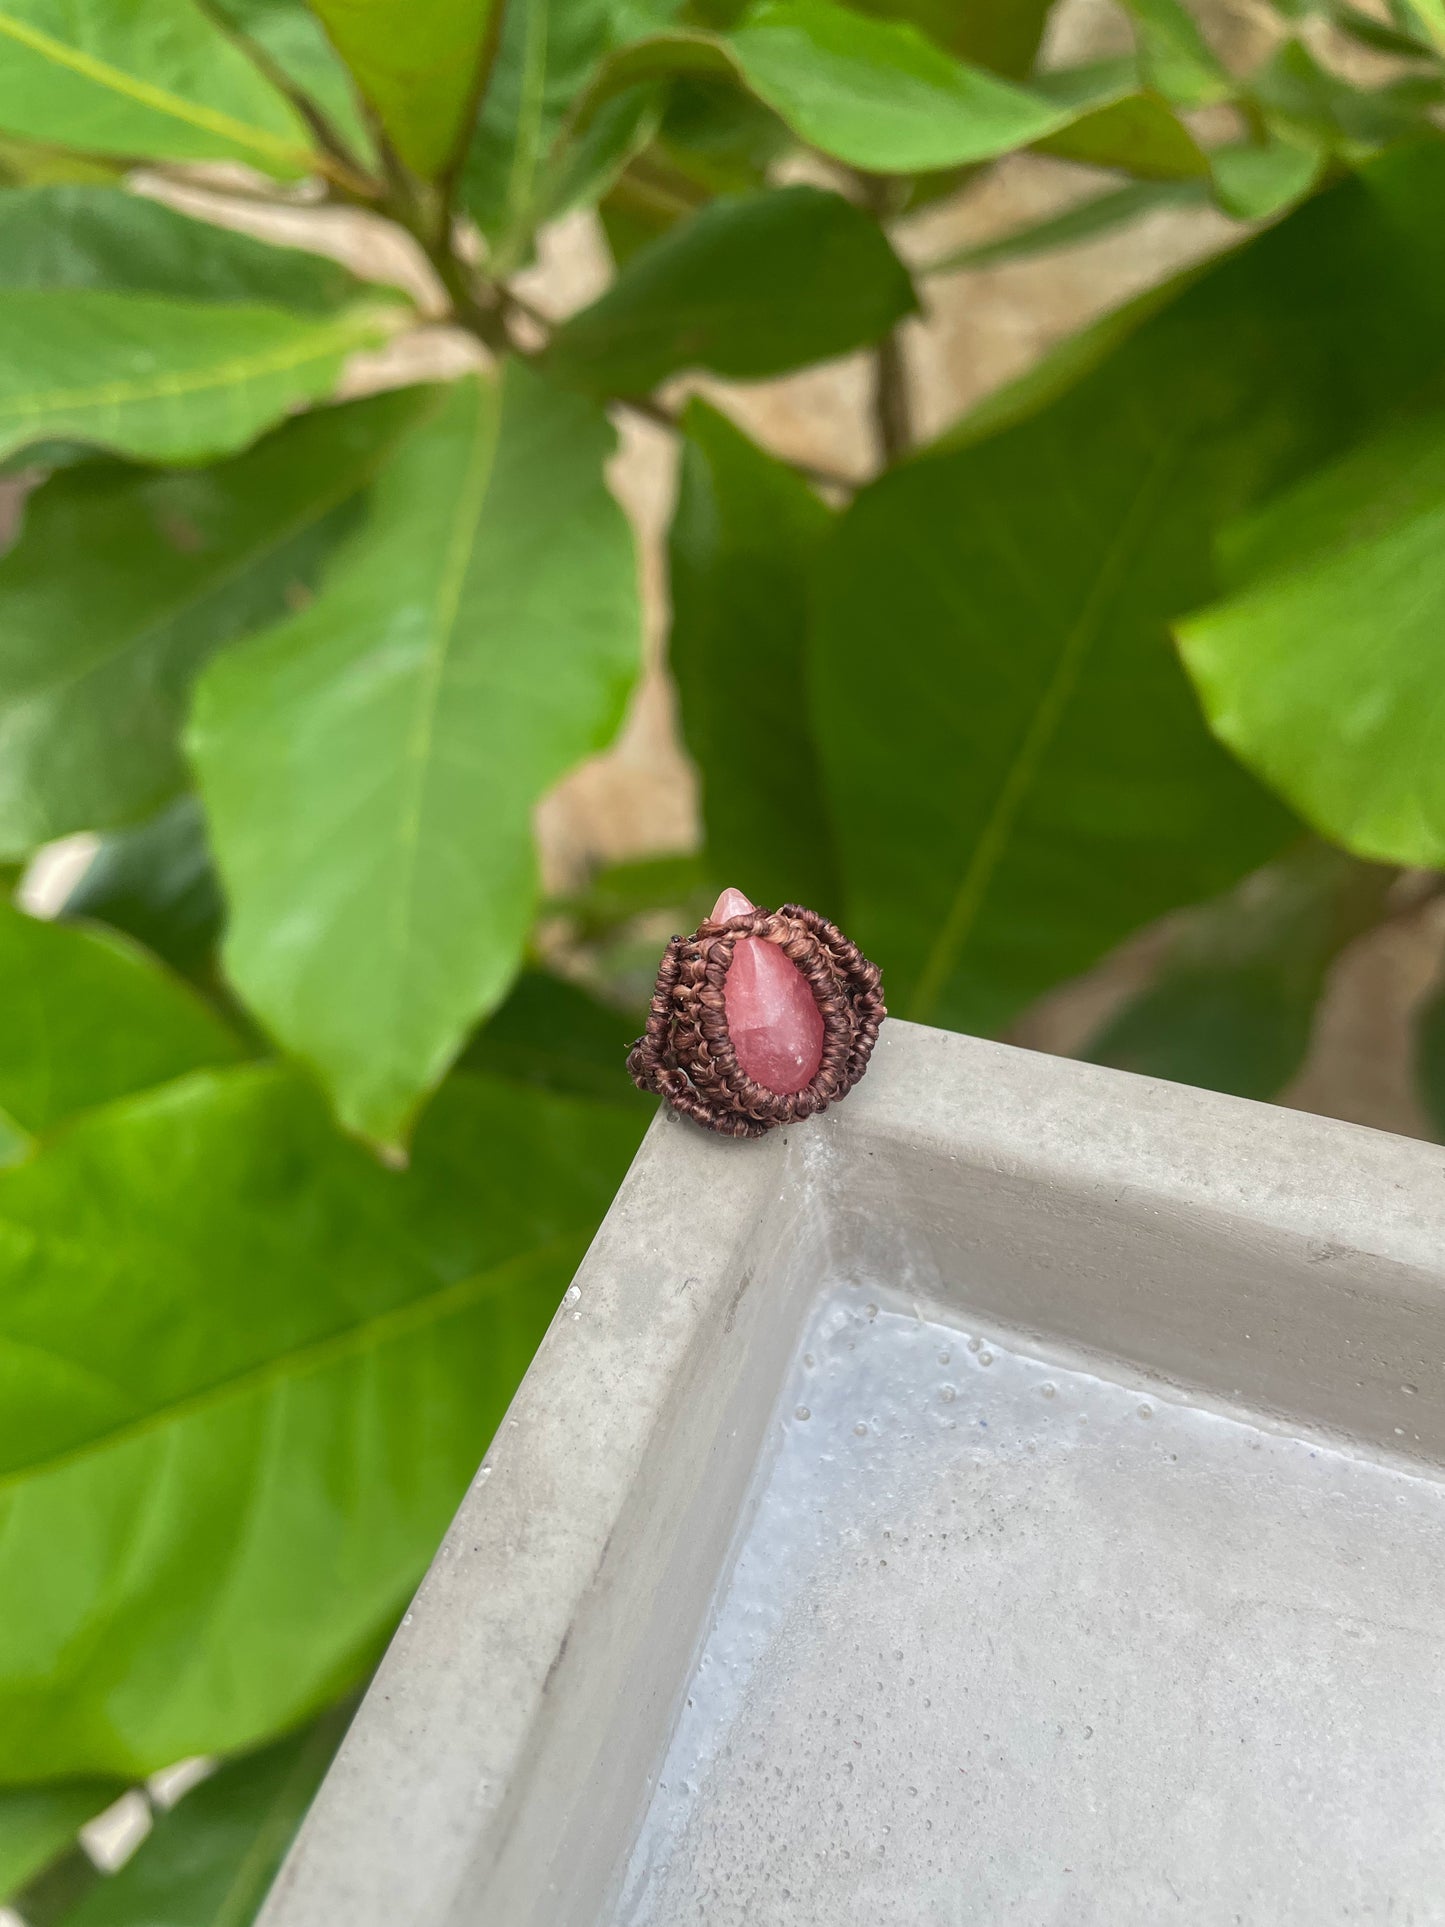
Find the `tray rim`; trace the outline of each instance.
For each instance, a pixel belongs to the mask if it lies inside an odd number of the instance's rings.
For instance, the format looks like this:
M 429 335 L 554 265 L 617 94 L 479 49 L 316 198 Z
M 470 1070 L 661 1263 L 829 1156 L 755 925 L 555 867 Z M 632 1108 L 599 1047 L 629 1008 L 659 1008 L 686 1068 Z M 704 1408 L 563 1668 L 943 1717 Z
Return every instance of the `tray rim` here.
M 505 1842 L 509 1806 L 551 1683 L 606 1559 L 608 1542 L 644 1467 L 671 1388 L 699 1343 L 778 1243 L 835 1209 L 828 1185 L 878 1154 L 923 1172 L 965 1168 L 1196 1225 L 1236 1225 L 1379 1261 L 1411 1275 L 1438 1280 L 1445 1312 L 1445 1148 L 1321 1117 L 889 1019 L 870 1073 L 843 1107 L 755 1142 L 720 1140 L 664 1114 L 654 1121 L 531 1365 L 391 1646 L 259 1918 L 259 1927 L 437 1927 L 462 1918 L 457 1899 Z M 809 1162 L 809 1144 L 826 1146 L 831 1177 Z

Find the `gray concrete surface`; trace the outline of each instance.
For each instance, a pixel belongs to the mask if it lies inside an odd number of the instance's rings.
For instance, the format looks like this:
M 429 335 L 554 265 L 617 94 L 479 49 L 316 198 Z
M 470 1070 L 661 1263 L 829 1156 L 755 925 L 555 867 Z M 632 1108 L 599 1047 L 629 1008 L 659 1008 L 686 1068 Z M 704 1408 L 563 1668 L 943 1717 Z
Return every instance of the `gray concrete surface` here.
M 1445 1611 L 1437 1581 L 1445 1511 L 1445 1151 L 1358 1128 L 890 1021 L 869 1078 L 827 1118 L 747 1146 L 659 1119 L 557 1316 L 261 1917 L 267 1927 L 633 1927 L 1086 1922 L 1445 1921 Z

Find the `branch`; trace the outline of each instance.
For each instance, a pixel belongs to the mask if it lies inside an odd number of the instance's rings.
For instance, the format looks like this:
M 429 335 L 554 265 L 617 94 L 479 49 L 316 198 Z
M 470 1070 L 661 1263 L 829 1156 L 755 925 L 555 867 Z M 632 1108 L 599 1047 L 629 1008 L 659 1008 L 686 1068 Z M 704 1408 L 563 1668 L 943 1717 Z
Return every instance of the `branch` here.
M 884 467 L 891 466 L 907 453 L 913 443 L 912 416 L 907 365 L 900 329 L 894 329 L 879 342 L 873 355 L 873 389 L 871 411 Z M 854 176 L 865 203 L 881 227 L 903 210 L 907 192 L 907 182 L 860 171 Z
M 819 488 L 850 496 L 856 492 L 860 484 L 856 478 L 767 450 L 776 460 Z M 611 404 L 680 436 L 684 433 L 679 417 L 654 397 L 621 395 L 610 397 Z
M 894 329 L 879 342 L 874 352 L 872 414 L 884 466 L 891 466 L 905 455 L 914 444 L 907 365 L 900 330 Z
M 507 325 L 508 314 L 514 312 L 548 335 L 557 322 L 502 281 L 493 281 L 480 274 L 456 251 L 454 235 L 436 236 L 410 193 L 408 177 L 398 168 L 389 196 L 388 211 L 419 243 L 441 281 L 451 303 L 453 319 L 496 355 L 511 354 L 535 364 L 544 350 L 527 350 L 512 337 Z M 677 415 L 653 396 L 626 395 L 609 397 L 610 403 L 675 434 L 683 433 Z M 859 483 L 853 478 L 814 465 L 779 457 L 784 463 L 813 484 L 828 491 L 852 495 Z

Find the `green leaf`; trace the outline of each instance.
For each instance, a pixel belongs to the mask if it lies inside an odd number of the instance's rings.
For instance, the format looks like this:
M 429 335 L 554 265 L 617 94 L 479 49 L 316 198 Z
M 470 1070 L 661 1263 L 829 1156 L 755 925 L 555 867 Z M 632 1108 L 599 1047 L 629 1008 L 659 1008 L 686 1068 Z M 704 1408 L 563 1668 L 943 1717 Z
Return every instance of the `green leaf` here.
M 769 185 L 769 171 L 792 146 L 792 137 L 778 116 L 747 92 L 735 77 L 728 80 L 685 74 L 674 78 L 666 91 L 666 110 L 658 144 L 659 156 L 690 184 L 707 194 L 755 191 Z
M 538 798 L 564 771 L 611 739 L 638 666 L 640 626 L 630 532 L 601 479 L 611 431 L 591 407 L 511 363 L 498 390 L 478 378 L 459 382 L 378 480 L 371 517 L 335 560 L 312 608 L 216 662 L 201 682 L 191 742 L 232 911 L 226 966 L 241 995 L 276 1036 L 320 1073 L 349 1127 L 395 1143 L 477 1019 L 499 1002 L 517 969 L 537 895 L 530 817 Z
M 621 45 L 672 28 L 683 13 L 712 14 L 717 0 L 609 0 L 608 14 L 613 44 Z M 723 0 L 724 5 L 738 12 L 743 0 Z
M 1078 112 L 958 62 L 905 23 L 869 19 L 829 0 L 763 0 L 729 39 L 729 48 L 753 90 L 809 143 L 849 164 L 880 173 L 913 173 L 987 159 L 1038 140 L 1078 118 Z
M 12 1119 L 0 1110 L 0 1166 L 13 1164 L 29 1154 L 31 1147 L 31 1140 Z
M 67 467 L 98 458 L 96 451 L 79 442 L 54 440 L 32 443 L 0 460 L 0 480 L 21 476 L 29 483 Z
M 1327 9 L 1332 24 L 1356 42 L 1375 51 L 1411 60 L 1432 59 L 1436 57 L 1430 46 L 1419 37 L 1382 23 L 1366 13 L 1348 4 L 1340 4 Z
M 736 82 L 683 74 L 664 87 L 655 82 L 666 103 L 655 139 L 614 182 L 598 208 L 615 263 L 622 267 L 645 246 L 716 195 L 756 193 L 769 185 L 770 170 L 792 144 L 791 135 L 780 119 Z M 598 120 L 606 116 L 612 104 L 609 98 L 598 111 Z
M 533 213 L 539 225 L 604 196 L 628 163 L 644 150 L 656 134 L 661 118 L 663 90 L 651 84 L 630 89 L 607 102 L 575 142 L 558 144 L 539 180 Z
M 0 7 L 0 131 L 90 153 L 174 161 L 237 160 L 284 177 L 309 171 L 316 161 L 304 129 L 288 103 L 191 0 L 4 0 Z
M 874 16 L 911 23 L 933 42 L 961 59 L 1009 77 L 1023 78 L 1033 67 L 1051 0 L 854 0 L 859 11 Z
M 605 31 L 592 36 L 582 77 L 587 83 L 577 98 L 560 104 L 555 123 L 574 138 L 609 101 L 640 84 L 691 82 L 701 85 L 743 86 L 743 71 L 726 41 L 716 35 L 690 30 L 659 31 L 615 48 L 603 60 L 599 59 L 606 46 Z
M 110 292 L 18 289 L 0 295 L 0 453 L 52 438 L 83 441 L 141 460 L 183 463 L 214 459 L 242 448 L 300 404 L 318 399 L 332 388 L 348 354 L 379 343 L 395 328 L 396 309 L 369 303 L 320 319 L 258 305 L 186 303 Z
M 193 676 L 218 646 L 279 617 L 308 593 L 327 554 L 357 519 L 357 498 L 427 399 L 417 391 L 405 391 L 314 413 L 276 432 L 244 455 L 211 470 L 165 473 L 98 462 L 59 472 L 30 500 L 21 539 L 0 564 L 0 853 L 19 855 L 77 828 L 110 828 L 150 812 L 188 780 L 178 741 Z
M 1175 181 L 1207 176 L 1210 162 L 1194 137 L 1158 95 L 1139 91 L 1135 64 L 1129 60 L 1037 77 L 1036 88 L 1061 104 L 1077 103 L 1082 111 L 1071 124 L 1035 143 L 1038 151 L 1092 166 L 1125 171 L 1145 180 Z
M 1134 182 L 1074 204 L 1060 212 L 987 242 L 969 244 L 927 264 L 920 272 L 931 275 L 973 270 L 1084 243 L 1149 214 L 1160 207 L 1202 205 L 1207 198 L 1208 182 L 1194 180 Z
M 0 340 L 9 344 L 9 365 L 0 371 L 0 445 L 12 450 L 70 437 L 157 459 L 192 460 L 238 447 L 299 402 L 325 392 L 348 350 L 381 338 L 403 314 L 332 261 L 213 226 L 117 188 L 60 184 L 0 194 Z
M 580 942 L 585 944 L 615 934 L 619 926 L 662 914 L 675 918 L 692 916 L 687 928 L 701 921 L 719 892 L 719 885 L 702 854 L 688 853 L 627 860 L 601 867 L 578 892 L 549 900 L 544 912 L 565 916 L 574 922 Z
M 7 187 L 77 182 L 116 184 L 123 178 L 124 168 L 120 162 L 72 153 L 65 149 L 0 135 L 0 183 Z
M 98 1881 L 65 1918 L 62 1927 L 245 1927 L 253 1921 L 344 1733 L 349 1713 L 345 1710 L 331 1712 L 304 1730 L 252 1755 L 225 1763 L 159 1817 L 138 1849 L 116 1874 Z
M 803 140 L 850 165 L 883 174 L 937 171 L 990 158 L 1040 141 L 1138 94 L 1133 78 L 1124 86 L 1119 62 L 1069 75 L 1050 75 L 1028 90 L 954 59 L 906 23 L 871 19 L 829 0 L 763 0 L 728 37 L 683 32 L 655 36 L 613 53 L 573 110 L 573 124 L 583 128 L 605 102 L 627 86 L 685 75 L 743 82 Z M 1158 144 L 1166 111 L 1156 101 L 1132 108 L 1134 132 Z M 1177 152 L 1188 138 L 1176 125 L 1166 135 Z
M 1190 285 L 1210 272 L 1214 263 L 1207 259 L 1156 285 L 1116 309 L 1109 311 L 1064 340 L 1018 378 L 989 394 L 933 443 L 929 452 L 938 456 L 970 447 L 1036 414 L 1054 401 L 1060 400 L 1134 336 L 1147 320 L 1173 305 Z
M 650 1116 L 655 1104 L 632 1086 L 625 1069 L 626 1056 L 642 1027 L 638 1016 L 621 1013 L 602 1004 L 577 985 L 535 969 L 519 977 L 507 999 L 468 1044 L 459 1063 L 459 1070 L 483 1072 L 509 1081 L 565 1095 L 586 1096 L 625 1106 L 639 1104 Z
M 113 1801 L 124 1789 L 123 1782 L 94 1779 L 47 1786 L 21 1786 L 0 1790 L 0 1905 L 66 1849 L 80 1828 Z
M 464 167 L 461 189 L 468 209 L 490 244 L 490 261 L 499 274 L 511 273 L 527 258 L 534 230 L 549 210 L 548 164 L 571 108 L 607 49 L 611 11 L 608 0 L 506 0 L 497 54 Z M 632 85 L 623 79 L 611 94 L 620 94 Z M 649 81 L 666 75 L 641 74 L 638 80 Z
M 1390 12 L 1398 25 L 1411 32 L 1418 30 L 1419 36 L 1427 40 L 1437 56 L 1445 53 L 1445 4 L 1440 0 L 1390 0 Z
M 196 796 L 183 794 L 147 822 L 102 838 L 96 852 L 59 913 L 63 920 L 83 919 L 103 923 L 130 936 L 186 977 L 208 975 L 224 921 L 224 902 L 209 851 L 203 814 Z
M 374 166 L 373 141 L 348 71 L 334 50 L 317 18 L 303 0 L 210 0 L 211 7 L 249 47 L 257 47 L 288 84 L 319 108 L 329 125 L 361 163 Z
M 636 1144 L 639 1115 L 474 1078 L 454 1079 L 430 1110 L 408 1172 L 389 1171 L 333 1130 L 316 1098 L 274 1066 L 204 1073 L 85 1116 L 25 1164 L 0 1173 L 0 1782 L 101 1772 L 136 1776 L 188 1755 L 241 1750 L 288 1728 L 363 1676 L 415 1586 Z
M 1214 149 L 1210 156 L 1216 199 L 1223 210 L 1235 218 L 1250 221 L 1269 219 L 1310 192 L 1324 172 L 1325 156 L 1319 145 L 1302 146 L 1295 140 L 1275 136 L 1260 144 L 1237 144 Z
M 669 933 L 694 929 L 708 915 L 721 887 L 704 854 L 673 854 L 614 864 L 602 868 L 577 894 L 549 901 L 545 913 L 567 918 L 574 957 L 589 987 L 611 1007 L 634 1012 L 634 1038 L 654 989 L 659 952 Z
M 767 906 L 799 901 L 843 913 L 817 756 L 808 726 L 805 662 L 808 577 L 833 517 L 802 479 L 758 449 L 718 412 L 695 400 L 686 412 L 682 472 L 669 542 L 672 621 L 668 659 L 678 689 L 684 737 L 701 775 L 709 862 L 716 875 Z
M 1030 997 L 1088 965 L 1130 931 L 1181 904 L 1217 893 L 1274 853 L 1290 829 L 1284 814 L 1211 740 L 1167 636 L 1169 622 L 1213 593 L 1213 537 L 1228 520 L 1369 428 L 1438 368 L 1445 262 L 1422 243 L 1441 205 L 1445 157 L 1425 148 L 1311 202 L 1247 248 L 1132 312 L 1133 330 L 1062 395 L 1036 376 L 1009 426 L 954 451 L 919 458 L 866 490 L 841 522 L 824 558 L 814 668 L 815 717 L 848 893 L 848 930 L 881 965 L 899 1014 L 984 1031 L 1004 1024 Z M 880 638 L 906 637 L 880 672 Z
M 1441 83 L 1438 75 L 1414 75 L 1373 90 L 1354 85 L 1323 67 L 1302 42 L 1288 40 L 1262 69 L 1251 77 L 1249 92 L 1277 139 L 1288 139 L 1297 147 L 1334 153 L 1353 165 L 1397 141 L 1429 132 L 1427 114 L 1441 99 Z
M 1185 914 L 1150 985 L 1120 1008 L 1080 1054 L 1092 1062 L 1260 1100 L 1274 1099 L 1298 1069 L 1308 1048 L 1319 998 L 1331 967 L 1344 948 L 1377 920 L 1395 872 L 1362 864 L 1325 845 L 1309 844 L 1258 873 L 1226 897 Z
M 0 905 L 0 1108 L 29 1133 L 45 1132 L 66 1118 L 199 1069 L 233 1063 L 243 1054 L 239 1040 L 188 987 L 174 978 L 128 940 L 106 932 L 38 920 L 8 905 Z
M 1324 833 L 1362 856 L 1412 865 L 1445 867 L 1445 746 L 1439 731 L 1440 693 L 1445 675 L 1445 414 L 1434 413 L 1369 443 L 1269 506 L 1225 538 L 1224 567 L 1231 592 L 1224 601 L 1179 625 L 1180 646 L 1214 730 L 1242 759 Z
M 502 0 L 310 0 L 332 40 L 374 108 L 399 156 L 414 172 L 428 179 L 443 171 L 463 138 L 481 74 L 483 50 L 494 5 Z
M 814 187 L 799 186 L 713 202 L 636 255 L 602 296 L 555 331 L 545 365 L 559 379 L 599 396 L 645 393 L 672 374 L 699 367 L 740 380 L 767 376 L 835 357 L 879 338 L 917 305 L 908 275 L 874 220 L 840 196 Z
M 1148 83 L 1166 98 L 1188 108 L 1228 99 L 1235 90 L 1233 79 L 1208 46 L 1192 14 L 1179 0 L 1123 0 L 1134 22 L 1142 68 Z
M 681 218 L 686 218 L 692 209 L 661 201 L 648 193 L 638 194 L 625 174 L 610 190 L 598 205 L 597 214 L 614 267 L 623 268 Z
M 338 264 L 295 248 L 275 246 L 183 214 L 161 203 L 120 189 L 84 183 L 22 188 L 0 195 L 0 290 L 94 291 L 179 297 L 189 302 L 260 303 L 314 315 L 328 315 L 363 296 L 365 286 Z

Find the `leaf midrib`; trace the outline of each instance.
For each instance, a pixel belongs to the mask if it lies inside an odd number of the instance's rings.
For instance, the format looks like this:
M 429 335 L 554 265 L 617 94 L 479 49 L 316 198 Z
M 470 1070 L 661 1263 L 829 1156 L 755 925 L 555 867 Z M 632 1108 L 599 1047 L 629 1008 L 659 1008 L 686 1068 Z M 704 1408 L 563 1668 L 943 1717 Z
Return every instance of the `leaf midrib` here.
M 981 121 L 1002 125 L 1006 106 L 1023 124 L 1027 108 L 1038 123 L 1017 139 L 1025 143 L 1049 137 L 1100 105 L 1113 105 L 1112 95 L 1086 108 L 1052 101 L 1045 96 L 956 62 L 957 75 L 927 76 L 897 68 L 888 76 L 895 87 L 900 76 L 915 95 L 907 108 L 882 129 L 882 138 L 890 139 L 898 127 L 907 125 L 906 138 L 919 138 L 918 121 L 924 112 L 937 112 L 940 118 L 975 131 Z M 750 62 L 745 37 L 788 34 L 802 42 L 810 58 L 816 61 L 818 49 L 804 33 L 761 25 L 732 34 L 728 48 L 745 72 L 751 89 L 786 120 L 800 125 L 806 120 L 815 132 L 822 126 L 816 95 L 800 97 L 795 89 L 778 85 L 774 74 L 755 74 L 756 54 Z M 830 49 L 822 51 L 824 64 L 853 69 L 859 63 L 851 56 Z M 841 113 L 849 119 L 856 115 L 860 89 L 845 97 Z M 866 101 L 870 114 L 877 104 L 875 95 Z
M 462 1312 L 529 1269 L 581 1249 L 588 1233 L 580 1230 L 548 1240 L 487 1269 L 411 1299 L 407 1303 L 309 1341 L 102 1432 L 65 1450 L 11 1469 L 0 1476 L 0 1499 L 36 1480 L 193 1419 L 226 1404 L 316 1373 L 351 1356 L 373 1351 Z
M 237 386 L 260 376 L 280 373 L 329 356 L 367 337 L 380 322 L 378 310 L 359 310 L 322 325 L 304 339 L 179 374 L 160 374 L 148 380 L 118 380 L 92 387 L 33 392 L 9 399 L 0 396 L 0 421 L 7 417 L 19 420 L 65 408 L 101 408 L 202 392 L 207 389 Z M 249 311 L 292 319 L 285 310 L 260 306 Z
M 466 469 L 456 497 L 456 512 L 435 589 L 432 642 L 418 686 L 416 704 L 406 745 L 407 795 L 398 821 L 397 884 L 393 900 L 393 945 L 400 972 L 411 946 L 416 920 L 414 916 L 426 790 L 446 668 L 451 656 L 464 587 L 476 547 L 482 512 L 491 482 L 500 435 L 504 397 L 497 395 L 495 406 L 487 407 L 488 395 L 479 382 L 475 386 L 475 419 Z
M 510 230 L 520 232 L 531 214 L 541 145 L 541 131 L 545 103 L 550 27 L 550 0 L 532 0 L 528 10 L 522 78 L 511 165 L 505 195 L 506 216 Z
M 58 39 L 0 10 L 0 33 L 65 69 L 143 107 L 229 141 L 305 170 L 314 164 L 315 158 L 308 147 L 235 119 L 229 114 L 194 103 Z
M 1166 475 L 1182 456 L 1188 437 L 1166 438 L 1147 469 L 1103 558 L 1076 622 L 1066 634 L 1055 665 L 1002 780 L 909 1001 L 910 1018 L 926 1022 L 970 940 L 990 886 L 1002 862 L 1045 755 L 1065 717 L 1089 653 L 1099 635 L 1107 605 L 1136 546 L 1146 533 Z

